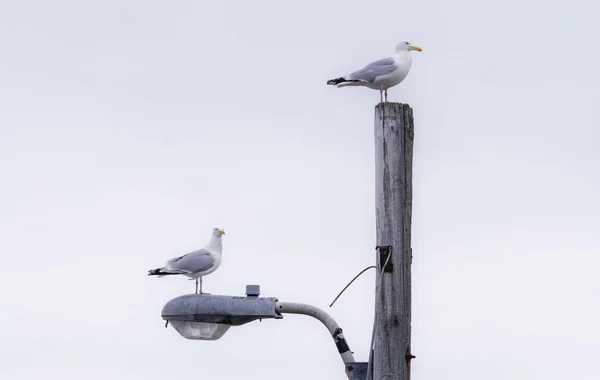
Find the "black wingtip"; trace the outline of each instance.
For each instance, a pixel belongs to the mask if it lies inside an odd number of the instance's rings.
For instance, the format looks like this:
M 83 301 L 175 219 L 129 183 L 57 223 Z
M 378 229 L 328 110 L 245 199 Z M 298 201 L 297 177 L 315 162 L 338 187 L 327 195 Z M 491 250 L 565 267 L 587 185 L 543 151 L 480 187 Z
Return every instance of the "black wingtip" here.
M 327 81 L 327 85 L 336 85 L 345 81 L 346 81 L 343 77 L 339 77 L 339 78 L 332 79 Z
M 360 82 L 360 80 L 354 79 L 345 79 L 344 77 L 340 77 L 338 78 L 332 79 L 327 81 L 327 85 L 337 85 L 343 83 L 349 83 L 356 82 Z
M 148 271 L 148 275 L 150 276 L 154 275 L 159 276 L 178 275 L 182 273 L 174 271 L 166 270 L 162 270 L 166 268 L 158 268 L 156 269 L 150 270 Z

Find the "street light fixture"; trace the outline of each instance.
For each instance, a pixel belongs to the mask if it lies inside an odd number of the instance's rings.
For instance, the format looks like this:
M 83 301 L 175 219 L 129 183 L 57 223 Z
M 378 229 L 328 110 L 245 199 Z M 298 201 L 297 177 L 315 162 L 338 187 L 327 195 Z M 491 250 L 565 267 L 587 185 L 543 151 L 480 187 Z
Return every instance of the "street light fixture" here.
M 216 340 L 221 338 L 231 326 L 239 326 L 256 320 L 269 319 L 281 319 L 284 313 L 308 315 L 322 322 L 328 330 L 332 337 L 345 366 L 346 373 L 349 379 L 364 379 L 363 375 L 367 363 L 357 363 L 343 335 L 342 330 L 331 316 L 319 308 L 305 304 L 278 302 L 277 298 L 269 297 L 259 297 L 261 288 L 257 285 L 246 285 L 246 297 L 198 294 L 182 295 L 171 300 L 164 306 L 161 314 L 163 319 L 170 323 L 176 331 L 186 339 L 203 340 Z
M 168 302 L 162 309 L 162 318 L 172 325 L 184 338 L 198 340 L 216 340 L 222 337 L 231 326 L 239 326 L 255 320 L 268 318 L 279 319 L 283 317 L 276 312 L 276 298 L 259 298 L 259 286 L 247 286 L 247 297 L 198 294 L 190 294 L 177 297 Z

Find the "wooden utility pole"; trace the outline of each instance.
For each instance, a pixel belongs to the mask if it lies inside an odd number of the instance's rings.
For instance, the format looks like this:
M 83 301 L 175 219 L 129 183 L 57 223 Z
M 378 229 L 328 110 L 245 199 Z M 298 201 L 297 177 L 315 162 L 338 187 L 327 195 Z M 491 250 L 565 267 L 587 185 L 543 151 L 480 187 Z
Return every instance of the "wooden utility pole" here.
M 375 107 L 376 211 L 377 245 L 377 259 L 375 331 L 373 365 L 373 380 L 410 380 L 410 361 L 413 357 L 410 350 L 411 334 L 411 266 L 412 260 L 411 237 L 413 140 L 414 136 L 413 113 L 409 105 L 396 103 L 382 103 Z M 383 274 L 381 270 L 387 259 Z

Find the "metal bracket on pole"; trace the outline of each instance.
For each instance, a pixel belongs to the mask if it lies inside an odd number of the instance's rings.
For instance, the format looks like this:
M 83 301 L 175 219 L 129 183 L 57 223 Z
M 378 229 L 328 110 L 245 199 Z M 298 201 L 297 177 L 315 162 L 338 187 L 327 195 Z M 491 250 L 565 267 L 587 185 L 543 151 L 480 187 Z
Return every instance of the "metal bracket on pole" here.
M 348 362 L 346 367 L 347 371 L 350 375 L 350 380 L 366 380 L 367 378 L 367 371 L 368 363 L 366 362 Z
M 391 244 L 386 246 L 376 246 L 376 248 L 379 252 L 379 261 L 381 264 L 386 266 L 383 269 L 384 272 L 389 273 L 393 272 L 393 263 L 390 256 L 392 248 Z

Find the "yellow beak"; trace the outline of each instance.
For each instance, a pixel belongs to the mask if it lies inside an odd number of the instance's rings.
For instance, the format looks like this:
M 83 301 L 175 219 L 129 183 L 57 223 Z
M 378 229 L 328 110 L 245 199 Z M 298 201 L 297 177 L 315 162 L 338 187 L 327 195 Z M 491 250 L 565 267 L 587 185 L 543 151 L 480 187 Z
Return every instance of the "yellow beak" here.
M 225 233 L 224 229 L 223 228 L 220 232 L 224 235 Z
M 417 46 L 411 46 L 412 50 L 420 51 L 421 53 L 422 49 L 422 48 Z

